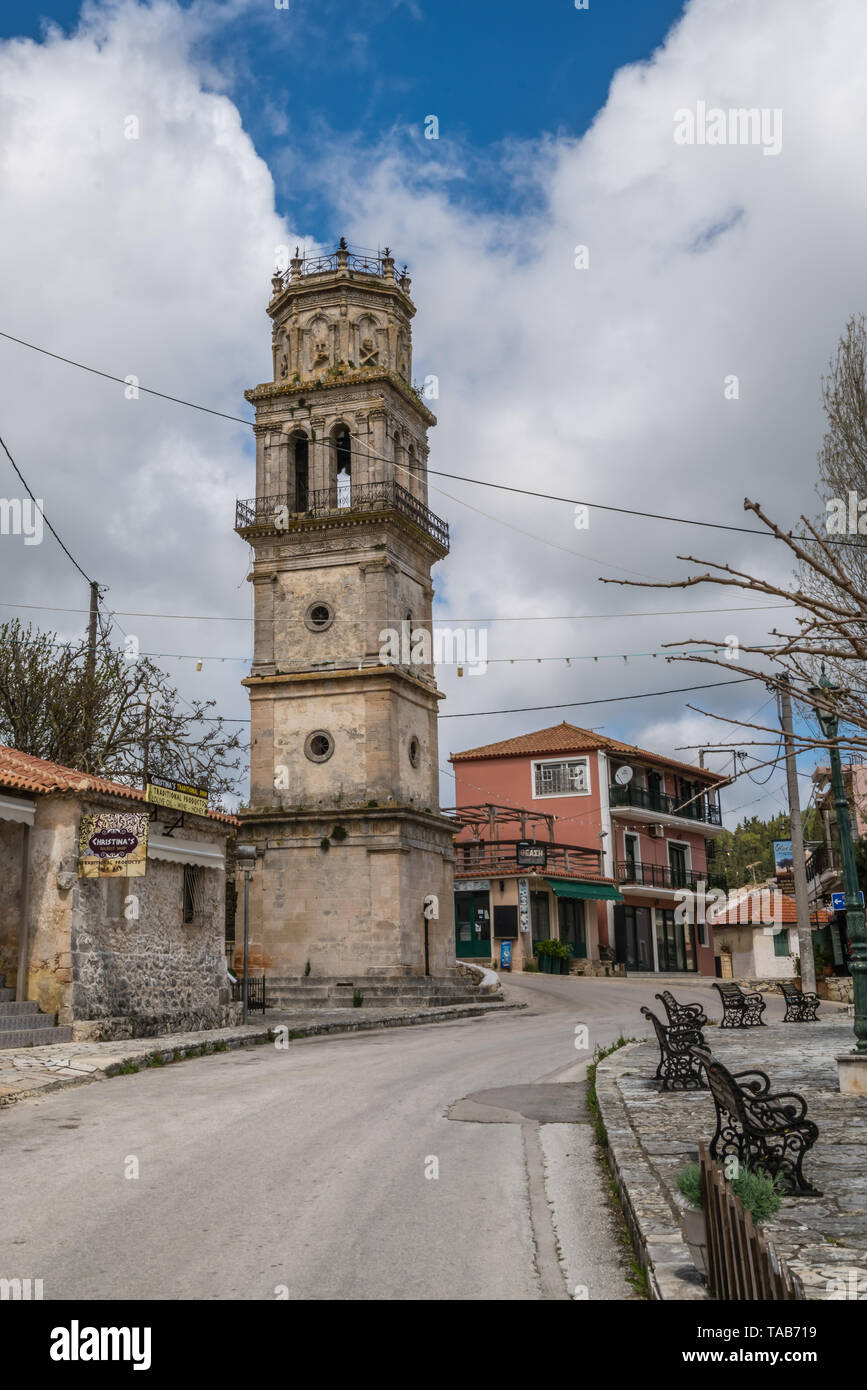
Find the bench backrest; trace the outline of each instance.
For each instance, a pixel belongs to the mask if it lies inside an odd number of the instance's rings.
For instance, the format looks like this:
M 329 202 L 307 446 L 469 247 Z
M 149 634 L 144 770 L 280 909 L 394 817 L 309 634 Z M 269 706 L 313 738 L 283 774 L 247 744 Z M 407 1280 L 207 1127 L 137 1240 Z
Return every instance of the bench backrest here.
M 725 1111 L 733 1117 L 745 1128 L 750 1126 L 744 1104 L 744 1095 L 737 1081 L 725 1067 L 715 1059 L 707 1047 L 696 1047 L 692 1049 L 704 1066 L 711 1092 L 720 1109 Z
M 724 1001 L 739 1002 L 743 1000 L 743 994 L 739 985 L 735 983 L 720 984 L 714 981 L 714 986 L 719 992 Z
M 796 986 L 788 982 L 779 981 L 778 984 L 785 998 L 799 1000 L 802 996 L 802 990 Z
M 663 990 L 658 997 L 670 1008 L 677 1009 L 679 1006 L 670 990 Z
M 658 1017 L 647 1008 L 642 1006 L 641 1013 L 651 1021 L 654 1027 L 660 1048 L 663 1053 L 670 1050 L 667 1039 L 667 1029 L 661 1022 Z

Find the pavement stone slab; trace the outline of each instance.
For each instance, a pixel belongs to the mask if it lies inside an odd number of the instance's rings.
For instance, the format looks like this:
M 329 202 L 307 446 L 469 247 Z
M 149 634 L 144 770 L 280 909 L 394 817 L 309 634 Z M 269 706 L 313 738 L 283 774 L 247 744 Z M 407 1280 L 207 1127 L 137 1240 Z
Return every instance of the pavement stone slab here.
M 715 1031 L 709 1042 L 712 1051 L 733 1073 L 759 1069 L 769 1075 L 772 1092 L 796 1091 L 805 1097 L 808 1117 L 818 1125 L 819 1138 L 805 1159 L 804 1174 L 824 1194 L 818 1198 L 784 1198 L 779 1212 L 761 1228 L 800 1279 L 807 1299 L 867 1298 L 867 1098 L 840 1094 L 835 1057 L 855 1045 L 850 1021 L 840 1013 L 812 1024 L 793 1025 L 771 1024 L 762 1029 Z M 658 1059 L 657 1044 L 635 1044 L 601 1061 L 597 1071 L 597 1094 L 608 1137 L 610 1161 L 638 1245 L 652 1265 L 650 1284 L 657 1297 L 688 1298 L 708 1296 L 696 1289 L 689 1253 L 681 1234 L 679 1212 L 684 1202 L 676 1188 L 676 1176 L 685 1163 L 696 1160 L 699 1140 L 709 1141 L 715 1130 L 715 1108 L 709 1092 L 668 1093 L 659 1091 L 653 1078 Z

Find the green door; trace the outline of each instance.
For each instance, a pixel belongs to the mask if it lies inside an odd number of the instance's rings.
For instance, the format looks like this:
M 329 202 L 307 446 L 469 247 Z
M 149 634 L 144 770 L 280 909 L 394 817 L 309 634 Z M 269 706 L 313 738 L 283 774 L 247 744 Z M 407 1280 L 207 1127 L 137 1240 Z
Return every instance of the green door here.
M 456 954 L 458 958 L 490 958 L 491 954 L 489 893 L 470 893 L 456 892 L 455 897 L 455 924 Z

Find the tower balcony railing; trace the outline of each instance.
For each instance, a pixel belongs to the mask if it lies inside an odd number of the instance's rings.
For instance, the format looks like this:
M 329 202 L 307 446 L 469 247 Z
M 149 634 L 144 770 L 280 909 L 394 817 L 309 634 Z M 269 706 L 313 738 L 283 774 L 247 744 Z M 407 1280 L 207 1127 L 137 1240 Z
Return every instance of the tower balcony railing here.
M 389 247 L 376 251 L 349 245 L 342 239 L 335 252 L 309 257 L 300 255 L 298 246 L 286 269 L 277 271 L 274 277 L 274 290 L 282 289 L 291 282 L 313 275 L 317 275 L 354 272 L 379 277 L 393 283 L 408 293 L 411 283 L 406 265 L 399 269 Z
M 242 535 L 248 531 L 277 532 L 287 529 L 289 524 L 311 518 L 337 517 L 342 515 L 394 511 L 410 520 L 431 537 L 447 552 L 449 545 L 449 525 L 405 488 L 392 480 L 372 483 L 344 485 L 309 492 L 305 498 L 284 494 L 237 501 L 235 529 Z

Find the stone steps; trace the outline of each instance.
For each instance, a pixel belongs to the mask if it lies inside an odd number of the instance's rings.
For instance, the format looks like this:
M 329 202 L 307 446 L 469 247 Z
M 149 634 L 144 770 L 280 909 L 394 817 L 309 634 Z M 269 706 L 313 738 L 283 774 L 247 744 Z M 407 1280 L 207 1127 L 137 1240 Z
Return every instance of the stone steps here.
M 73 1031 L 72 1026 L 55 1026 L 53 1015 L 41 1013 L 36 1001 L 15 1001 L 13 990 L 5 986 L 5 977 L 0 976 L 3 983 L 0 989 L 0 1050 L 24 1048 L 72 1041 Z
M 41 1046 L 57 1043 L 64 1043 L 73 1041 L 73 1030 L 71 1026 L 53 1026 L 46 1028 L 26 1028 L 4 1031 L 0 1031 L 0 1051 L 5 1050 Z
M 457 981 L 421 978 L 396 978 L 382 979 L 361 977 L 355 982 L 315 981 L 289 977 L 268 977 L 266 981 L 266 995 L 269 1006 L 280 1009 L 303 1008 L 311 1009 L 353 1007 L 353 995 L 356 989 L 361 993 L 365 1006 L 396 1007 L 404 1005 L 412 1007 L 440 1007 L 455 1004 L 472 1004 L 480 1001 L 495 1002 L 501 997 L 498 992 L 485 994 L 466 984 Z

